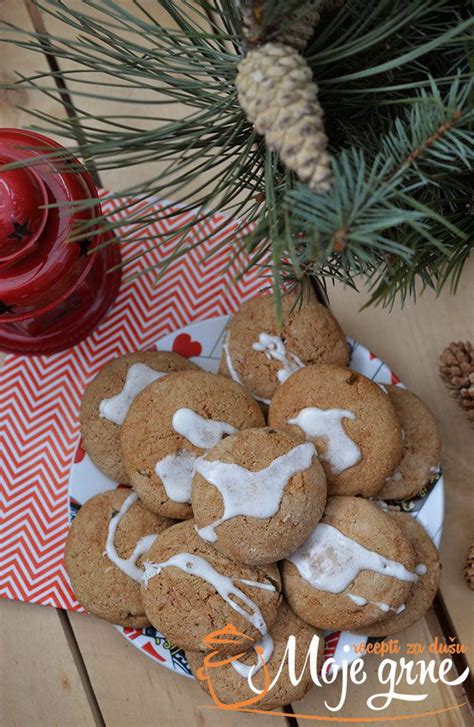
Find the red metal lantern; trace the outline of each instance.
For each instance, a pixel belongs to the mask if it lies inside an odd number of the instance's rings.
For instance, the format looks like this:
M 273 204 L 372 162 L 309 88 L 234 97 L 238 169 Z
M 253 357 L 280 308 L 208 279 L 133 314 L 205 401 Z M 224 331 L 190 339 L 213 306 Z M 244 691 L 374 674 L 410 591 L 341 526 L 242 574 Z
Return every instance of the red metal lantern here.
M 109 269 L 119 264 L 121 259 L 119 244 L 112 239 L 106 246 L 94 252 L 89 251 L 111 238 L 109 234 L 92 234 L 97 228 L 87 221 L 96 218 L 101 212 L 99 203 L 87 207 L 70 204 L 97 197 L 97 190 L 89 174 L 71 154 L 59 144 L 37 133 L 12 129 L 0 129 L 0 349 L 21 354 L 49 354 L 71 347 L 88 335 L 101 320 L 116 297 L 120 283 L 120 269 L 107 273 Z M 5 165 L 25 158 L 33 161 L 27 166 L 5 172 Z M 49 151 L 61 151 L 55 158 L 38 160 Z M 89 231 L 76 241 L 78 230 L 85 226 Z

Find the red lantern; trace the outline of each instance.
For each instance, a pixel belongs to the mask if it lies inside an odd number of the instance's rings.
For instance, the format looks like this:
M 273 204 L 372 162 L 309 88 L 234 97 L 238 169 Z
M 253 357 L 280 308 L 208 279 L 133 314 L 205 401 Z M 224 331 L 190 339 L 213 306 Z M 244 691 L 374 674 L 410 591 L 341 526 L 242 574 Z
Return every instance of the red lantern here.
M 71 347 L 87 336 L 99 323 L 116 297 L 120 283 L 120 268 L 106 273 L 121 261 L 119 244 L 110 233 L 94 234 L 96 228 L 91 221 L 101 213 L 99 203 L 83 206 L 70 204 L 96 198 L 97 190 L 88 172 L 68 151 L 54 141 L 36 133 L 11 129 L 0 129 L 0 349 L 21 354 L 49 354 Z M 25 158 L 33 161 L 27 166 L 5 172 L 5 165 Z M 44 154 L 59 152 L 54 158 L 40 159 Z M 95 251 L 90 250 L 110 240 L 109 244 Z M 81 229 L 87 230 L 83 236 L 78 235 Z

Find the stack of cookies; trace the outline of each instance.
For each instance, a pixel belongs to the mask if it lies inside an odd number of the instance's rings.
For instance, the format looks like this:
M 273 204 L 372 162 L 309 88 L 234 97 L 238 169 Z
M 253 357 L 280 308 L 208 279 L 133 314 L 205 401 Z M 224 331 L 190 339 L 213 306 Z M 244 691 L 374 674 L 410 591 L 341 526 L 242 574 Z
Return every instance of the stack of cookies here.
M 126 487 L 96 495 L 82 507 L 71 526 L 65 553 L 66 567 L 76 596 L 89 612 L 119 625 L 137 627 L 152 625 L 185 652 L 193 670 L 201 668 L 209 649 L 227 657 L 212 679 L 219 700 L 232 704 L 252 697 L 248 675 L 258 689 L 266 674 L 277 674 L 290 635 L 297 637 L 296 666 L 303 666 L 309 644 L 320 629 L 344 629 L 377 636 L 393 635 L 418 621 L 430 606 L 438 587 L 440 568 L 437 552 L 423 528 L 409 515 L 379 507 L 380 501 L 412 497 L 425 487 L 439 462 L 440 443 L 432 413 L 413 393 L 393 386 L 381 386 L 348 368 L 350 352 L 340 325 L 308 289 L 301 300 L 290 293 L 283 298 L 283 324 L 275 319 L 272 298 L 263 296 L 245 303 L 226 327 L 219 376 L 208 373 L 174 353 L 138 352 L 117 358 L 104 367 L 85 390 L 81 412 L 82 444 L 99 469 Z M 258 706 L 270 709 L 302 697 L 312 683 L 309 671 L 295 687 L 283 674 Z

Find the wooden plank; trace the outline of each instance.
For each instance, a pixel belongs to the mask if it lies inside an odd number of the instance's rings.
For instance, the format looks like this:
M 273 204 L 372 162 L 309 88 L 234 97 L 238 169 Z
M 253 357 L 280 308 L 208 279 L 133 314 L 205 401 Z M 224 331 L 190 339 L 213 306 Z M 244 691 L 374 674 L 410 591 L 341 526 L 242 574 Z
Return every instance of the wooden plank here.
M 344 706 L 340 711 L 331 712 L 324 707 L 324 702 L 333 707 L 337 706 L 341 696 L 341 678 L 333 684 L 322 687 L 314 687 L 301 702 L 293 704 L 295 714 L 332 716 L 343 719 L 360 717 L 364 720 L 374 716 L 385 720 L 382 724 L 390 724 L 390 720 L 405 715 L 445 709 L 450 710 L 439 714 L 424 718 L 418 718 L 406 724 L 426 725 L 444 727 L 468 727 L 471 723 L 471 715 L 468 706 L 450 709 L 467 701 L 464 690 L 459 687 L 449 687 L 440 683 L 434 684 L 429 681 L 422 687 L 420 684 L 409 686 L 405 678 L 395 689 L 401 693 L 411 695 L 428 694 L 426 700 L 419 702 L 411 702 L 395 700 L 386 710 L 374 711 L 368 707 L 367 700 L 370 696 L 386 692 L 388 687 L 381 684 L 377 676 L 377 671 L 383 657 L 373 654 L 365 656 L 365 668 L 367 679 L 363 686 L 348 685 L 348 697 Z M 415 642 L 427 645 L 431 643 L 436 634 L 442 635 L 436 620 L 431 612 L 429 617 L 399 636 L 401 652 L 400 657 L 406 652 L 406 644 Z M 440 657 L 427 653 L 416 656 L 406 656 L 407 661 L 412 659 L 426 663 L 433 659 L 439 664 Z M 309 724 L 306 719 L 296 717 L 299 727 Z M 456 672 L 449 674 L 450 681 L 456 677 Z
M 54 609 L 6 600 L 2 600 L 0 607 L 0 727 L 63 727 L 68 724 L 78 727 L 93 727 L 102 723 L 83 682 L 80 669 L 77 664 L 62 625 L 60 615 Z
M 57 118 L 64 117 L 64 108 L 60 101 L 45 95 L 37 90 L 29 88 L 21 88 L 13 90 L 0 90 L 0 127 L 17 127 L 26 128 L 31 125 L 38 122 L 29 114 L 27 110 L 40 110 Z M 0 39 L 2 62 L 0 72 L 0 83 L 14 83 L 18 78 L 18 73 L 27 76 L 46 71 L 48 66 L 44 55 L 21 49 L 12 44 L 1 41 L 13 38 L 15 34 L 0 26 Z M 32 31 L 33 27 L 24 3 L 17 0 L 2 0 L 0 12 L 0 19 L 16 26 L 26 31 Z M 51 136 L 60 142 L 65 143 L 59 135 L 52 133 Z M 15 108 L 22 105 L 23 109 Z
M 117 632 L 112 625 L 94 618 L 71 612 L 69 618 L 106 724 L 115 727 L 148 727 L 153 724 L 170 725 L 177 723 L 182 727 L 231 727 L 236 724 L 236 714 L 204 709 L 203 705 L 212 704 L 209 697 L 201 690 L 196 681 L 178 675 L 155 663 L 137 650 Z M 286 723 L 286 719 L 262 715 L 256 724 L 268 727 Z M 238 718 L 239 727 L 248 727 L 255 724 L 255 716 L 241 714 Z

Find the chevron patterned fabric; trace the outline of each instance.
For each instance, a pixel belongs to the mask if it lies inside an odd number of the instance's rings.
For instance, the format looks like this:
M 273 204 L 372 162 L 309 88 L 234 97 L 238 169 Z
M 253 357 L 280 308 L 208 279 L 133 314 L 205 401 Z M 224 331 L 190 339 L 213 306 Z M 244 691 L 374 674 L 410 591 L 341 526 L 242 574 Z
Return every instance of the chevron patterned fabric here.
M 193 217 L 193 212 L 184 212 L 170 221 L 151 224 L 149 230 L 154 233 L 177 233 L 158 249 L 152 249 L 144 231 L 133 227 L 133 212 L 151 201 L 122 210 L 123 199 L 104 200 L 104 210 L 112 217 L 123 222 L 120 238 L 126 238 L 122 248 L 125 264 L 122 286 L 114 307 L 93 334 L 72 349 L 55 355 L 30 358 L 8 355 L 0 372 L 0 405 L 2 413 L 0 428 L 1 475 L 0 480 L 0 596 L 73 610 L 81 609 L 71 590 L 63 563 L 63 548 L 68 529 L 68 477 L 79 437 L 78 413 L 84 387 L 104 364 L 117 355 L 135 350 L 152 348 L 158 338 L 193 321 L 234 312 L 242 301 L 254 295 L 264 284 L 261 272 L 256 267 L 236 283 L 237 267 L 232 258 L 230 245 L 218 245 L 236 226 L 218 213 L 208 222 L 194 226 L 189 236 L 191 244 L 211 234 L 209 238 L 172 264 L 158 285 L 154 285 L 156 272 L 145 270 L 170 254 L 176 242 L 180 226 Z M 153 203 L 150 213 L 172 208 L 170 204 Z

